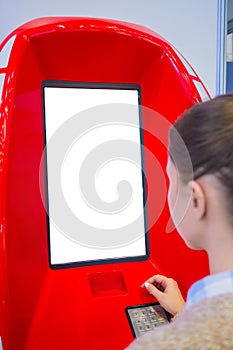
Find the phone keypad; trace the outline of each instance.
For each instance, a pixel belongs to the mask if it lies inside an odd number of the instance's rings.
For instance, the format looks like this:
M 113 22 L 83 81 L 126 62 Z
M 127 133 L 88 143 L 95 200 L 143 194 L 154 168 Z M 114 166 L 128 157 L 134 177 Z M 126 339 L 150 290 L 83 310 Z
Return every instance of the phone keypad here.
M 128 309 L 128 313 L 136 336 L 137 337 L 144 333 L 148 331 L 151 331 L 159 326 L 163 325 L 169 322 L 168 316 L 167 315 L 164 309 L 163 309 L 161 305 L 152 305 L 148 306 L 144 306 L 134 307 Z

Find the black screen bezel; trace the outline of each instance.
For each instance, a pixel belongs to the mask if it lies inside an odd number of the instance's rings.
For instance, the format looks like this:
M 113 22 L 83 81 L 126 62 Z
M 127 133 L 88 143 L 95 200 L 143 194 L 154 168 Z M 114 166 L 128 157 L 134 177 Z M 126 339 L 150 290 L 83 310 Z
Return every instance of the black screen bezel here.
M 110 83 L 106 83 L 78 82 L 58 80 L 44 80 L 42 83 L 42 92 L 43 124 L 44 150 L 44 169 L 45 189 L 46 211 L 46 224 L 47 228 L 48 250 L 49 265 L 51 269 L 61 269 L 79 266 L 87 266 L 101 264 L 108 264 L 126 262 L 135 262 L 148 260 L 150 252 L 149 244 L 148 225 L 148 217 L 146 201 L 146 190 L 145 167 L 143 148 L 144 142 L 143 131 L 142 116 L 141 99 L 142 93 L 140 84 Z M 45 95 L 44 91 L 45 87 L 70 88 L 104 89 L 138 90 L 139 121 L 140 129 L 141 158 L 142 168 L 142 177 L 144 216 L 145 238 L 145 255 L 125 257 L 115 258 L 109 258 L 90 260 L 71 262 L 56 264 L 51 264 L 51 255 L 50 232 L 49 205 L 48 182 L 47 159 L 46 147 L 47 143 L 46 134 L 46 126 L 45 103 Z

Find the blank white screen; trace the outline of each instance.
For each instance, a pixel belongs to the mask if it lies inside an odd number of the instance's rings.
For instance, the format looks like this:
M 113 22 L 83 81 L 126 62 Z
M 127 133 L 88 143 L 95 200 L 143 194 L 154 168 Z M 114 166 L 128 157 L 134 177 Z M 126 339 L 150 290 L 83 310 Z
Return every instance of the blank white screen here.
M 116 159 L 107 164 L 100 164 L 99 171 L 95 175 L 96 192 L 103 201 L 111 203 L 117 198 L 116 190 L 117 184 L 122 178 L 130 183 L 133 189 L 133 195 L 130 204 L 122 211 L 111 215 L 95 210 L 85 202 L 77 187 L 77 175 L 86 156 L 97 147 L 112 140 L 127 140 L 140 145 L 140 127 L 139 110 L 137 107 L 134 118 L 138 128 L 116 122 L 114 125 L 103 125 L 88 131 L 73 144 L 68 150 L 61 169 L 61 186 L 66 201 L 74 215 L 84 222 L 95 227 L 107 229 L 124 226 L 131 222 L 143 212 L 143 199 L 142 176 L 141 170 L 129 161 L 122 159 Z M 116 103 L 138 106 L 138 89 L 132 89 L 65 87 L 59 87 L 49 86 L 44 88 L 45 128 L 46 126 L 47 154 L 48 188 L 48 199 L 51 203 L 50 182 L 50 161 L 55 154 L 50 154 L 49 142 L 58 128 L 72 117 L 83 111 L 98 106 L 108 104 L 109 108 L 115 108 Z M 97 247 L 93 244 L 89 246 L 70 239 L 53 221 L 49 220 L 51 265 L 110 259 L 117 259 L 140 256 L 145 256 L 146 251 L 145 234 L 133 241 L 121 246 Z M 145 233 L 144 214 L 140 223 L 140 231 Z M 141 151 L 136 154 L 141 165 Z

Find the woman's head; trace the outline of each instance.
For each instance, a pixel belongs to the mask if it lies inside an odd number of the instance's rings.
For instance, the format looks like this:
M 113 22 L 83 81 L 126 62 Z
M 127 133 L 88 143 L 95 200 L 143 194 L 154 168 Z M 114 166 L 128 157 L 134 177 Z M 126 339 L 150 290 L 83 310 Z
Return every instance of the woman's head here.
M 208 184 L 218 192 L 224 192 L 226 205 L 228 212 L 230 218 L 233 212 L 233 95 L 223 95 L 199 104 L 195 105 L 184 113 L 175 123 L 170 129 L 169 138 L 169 154 L 168 171 L 175 186 L 171 185 L 176 188 L 170 189 L 170 209 L 174 209 L 174 196 L 177 196 L 177 187 L 179 184 L 181 189 L 186 189 L 186 195 L 189 188 L 191 197 L 195 190 L 199 197 L 206 194 L 203 187 L 207 180 Z M 202 210 L 206 210 L 203 206 Z

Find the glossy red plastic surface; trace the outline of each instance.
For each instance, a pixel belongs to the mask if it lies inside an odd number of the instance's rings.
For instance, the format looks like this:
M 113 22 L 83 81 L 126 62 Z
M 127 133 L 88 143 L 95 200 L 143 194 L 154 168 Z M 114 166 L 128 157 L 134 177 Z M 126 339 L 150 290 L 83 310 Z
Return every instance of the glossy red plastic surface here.
M 0 46 L 0 51 L 14 34 L 15 39 L 7 67 L 0 67 L 0 74 L 5 74 L 2 96 L 0 127 L 0 219 L 1 235 L 0 248 L 1 280 L 0 329 L 4 350 L 41 350 L 106 349 L 119 350 L 125 347 L 133 338 L 124 310 L 126 306 L 154 301 L 139 285 L 147 278 L 156 273 L 163 273 L 174 278 L 178 281 L 185 297 L 191 283 L 208 273 L 207 259 L 204 253 L 190 251 L 184 244 L 176 232 L 169 235 L 164 234 L 169 215 L 167 205 L 149 233 L 150 245 L 150 258 L 143 262 L 128 262 L 80 267 L 58 270 L 53 270 L 49 267 L 46 222 L 46 215 L 41 199 L 38 180 L 39 166 L 43 149 L 43 133 L 41 83 L 44 79 L 86 82 L 127 83 L 136 83 L 142 87 L 142 104 L 163 115 L 172 123 L 180 113 L 193 104 L 199 102 L 201 98 L 195 86 L 194 81 L 202 83 L 194 71 L 191 76 L 170 44 L 149 29 L 132 24 L 103 19 L 68 18 L 43 18 L 29 22 L 15 30 Z M 148 133 L 145 137 L 145 146 L 153 151 L 165 172 L 167 156 L 166 148 L 158 140 Z M 149 223 L 159 195 L 159 187 L 156 181 L 156 175 L 150 165 L 146 162 L 148 185 L 153 195 L 149 207 Z M 156 127 L 152 120 L 147 121 L 151 130 Z

